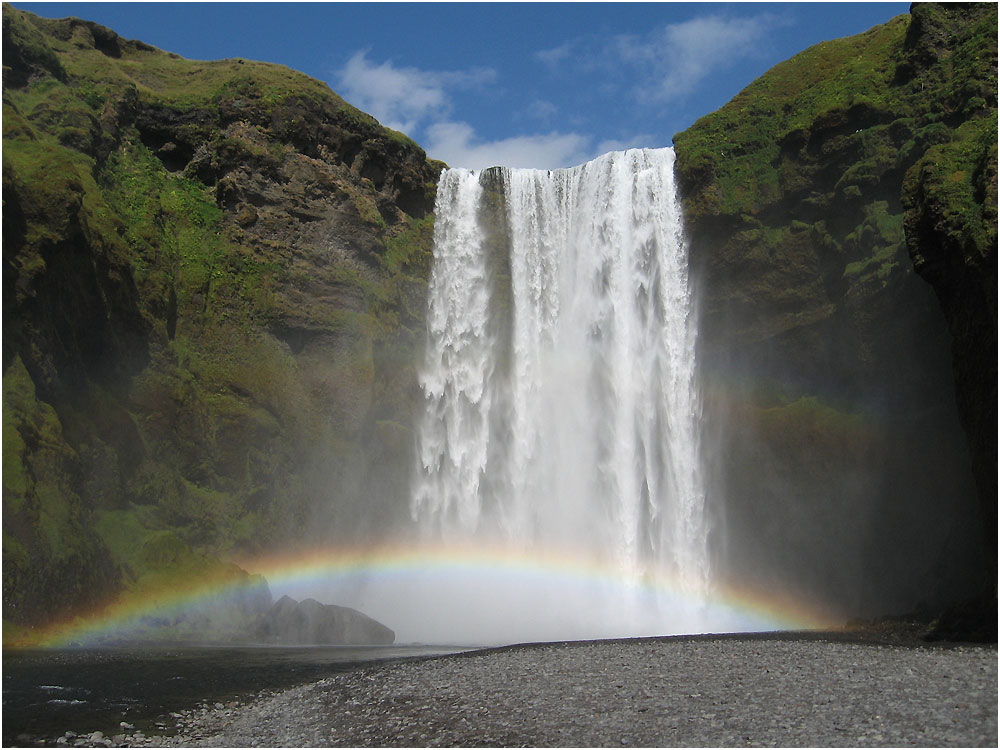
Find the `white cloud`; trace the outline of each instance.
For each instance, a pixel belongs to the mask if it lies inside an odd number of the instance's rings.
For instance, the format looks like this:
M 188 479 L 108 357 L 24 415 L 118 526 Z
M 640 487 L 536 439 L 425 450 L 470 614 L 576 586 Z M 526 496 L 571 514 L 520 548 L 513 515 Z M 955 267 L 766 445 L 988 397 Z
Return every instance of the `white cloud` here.
M 527 108 L 526 113 L 533 118 L 548 121 L 555 117 L 558 112 L 558 108 L 551 101 L 540 99 L 535 99 Z
M 619 37 L 615 44 L 618 54 L 623 61 L 636 67 L 645 80 L 634 90 L 641 99 L 664 100 L 684 95 L 696 89 L 714 71 L 730 67 L 745 59 L 754 57 L 765 42 L 770 31 L 782 22 L 777 17 L 766 14 L 752 17 L 730 18 L 715 15 L 696 18 L 683 22 L 666 26 L 641 37 Z
M 377 64 L 368 59 L 365 51 L 354 54 L 340 71 L 337 89 L 350 103 L 371 114 L 385 126 L 404 132 L 418 140 L 432 158 L 440 159 L 452 166 L 477 169 L 495 166 L 554 168 L 582 163 L 594 155 L 590 150 L 591 138 L 577 133 L 552 132 L 519 136 L 490 141 L 481 139 L 469 123 L 452 120 L 452 93 L 461 89 L 475 89 L 495 80 L 495 72 L 486 68 L 466 71 L 425 71 L 411 67 L 396 67 L 389 61 Z M 533 115 L 543 119 L 555 115 L 556 107 L 549 102 L 537 100 L 528 107 Z
M 522 167 L 548 169 L 571 166 L 584 162 L 597 155 L 590 150 L 591 138 L 579 134 L 555 132 L 514 137 L 491 141 L 480 140 L 471 126 L 463 122 L 439 122 L 428 127 L 426 149 L 430 156 L 441 160 L 453 167 L 480 169 L 492 166 Z
M 551 169 L 580 164 L 608 151 L 659 144 L 650 136 L 637 135 L 629 138 L 603 141 L 595 147 L 593 137 L 572 131 L 566 132 L 555 129 L 494 140 L 483 139 L 470 124 L 452 116 L 454 94 L 459 91 L 480 88 L 496 79 L 495 72 L 486 68 L 465 71 L 426 71 L 411 67 L 397 67 L 390 61 L 374 63 L 363 50 L 354 54 L 338 73 L 337 91 L 355 106 L 371 114 L 385 126 L 404 132 L 417 140 L 432 158 L 440 159 L 451 166 L 475 169 L 499 166 Z M 555 103 L 537 97 L 520 111 L 522 116 L 544 123 L 554 121 L 559 111 Z
M 441 120 L 451 112 L 449 89 L 476 88 L 495 79 L 495 70 L 479 68 L 465 71 L 424 71 L 411 67 L 395 67 L 390 60 L 377 65 L 368 60 L 365 50 L 353 55 L 338 73 L 337 91 L 353 105 L 372 115 L 384 125 L 411 135 L 427 120 Z
M 554 67 L 559 65 L 569 58 L 576 43 L 572 40 L 550 49 L 537 51 L 535 55 L 536 58 L 547 65 Z
M 714 72 L 730 68 L 756 56 L 767 43 L 769 32 L 787 21 L 770 14 L 741 17 L 729 17 L 713 14 L 655 28 L 641 34 L 619 36 L 609 40 L 604 36 L 588 35 L 571 40 L 551 49 L 536 52 L 534 56 L 554 74 L 570 74 L 595 78 L 590 85 L 605 97 L 613 97 L 627 90 L 642 103 L 661 103 L 677 99 L 695 90 Z

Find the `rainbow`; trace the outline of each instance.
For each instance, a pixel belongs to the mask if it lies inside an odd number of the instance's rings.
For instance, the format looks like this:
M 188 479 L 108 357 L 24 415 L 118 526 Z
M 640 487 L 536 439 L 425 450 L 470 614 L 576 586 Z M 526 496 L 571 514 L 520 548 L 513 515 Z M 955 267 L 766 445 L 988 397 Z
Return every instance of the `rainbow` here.
M 261 575 L 274 593 L 289 593 L 298 598 L 308 596 L 338 604 L 357 605 L 330 597 L 329 592 L 389 586 L 392 591 L 411 590 L 421 582 L 507 580 L 518 590 L 547 585 L 565 589 L 575 587 L 599 595 L 605 591 L 626 589 L 638 598 L 658 597 L 682 603 L 692 599 L 682 582 L 655 572 L 629 577 L 614 564 L 563 551 L 537 552 L 516 551 L 497 545 L 468 544 L 427 546 L 412 542 L 398 542 L 387 545 L 341 545 L 286 552 L 236 561 L 248 574 L 221 576 L 209 581 L 182 582 L 144 594 L 138 593 L 88 615 L 42 629 L 6 646 L 57 647 L 93 644 L 133 629 L 145 619 L 181 612 L 234 593 Z M 834 617 L 817 606 L 774 592 L 764 592 L 744 586 L 727 585 L 714 588 L 707 605 L 728 612 L 734 621 L 752 623 L 748 630 L 807 630 L 834 628 Z M 357 607 L 395 628 L 395 623 L 361 606 Z M 724 632 L 718 630 L 685 632 Z
M 627 584 L 645 593 L 661 593 L 684 597 L 684 584 L 665 574 L 649 573 L 624 581 L 621 569 L 615 564 L 566 551 L 528 552 L 513 550 L 506 546 L 475 543 L 427 546 L 406 542 L 385 547 L 317 549 L 287 553 L 237 562 L 247 570 L 264 576 L 272 587 L 308 590 L 309 585 L 342 578 L 407 578 L 417 572 L 430 576 L 456 574 L 506 574 L 525 583 L 538 579 L 611 585 Z M 725 584 L 716 587 L 711 599 L 716 603 L 746 614 L 754 619 L 769 622 L 775 630 L 807 630 L 835 627 L 836 616 L 818 605 L 793 598 L 780 592 L 759 590 L 746 585 Z
M 43 627 L 31 629 L 16 629 L 12 634 L 5 625 L 3 648 L 57 648 L 98 644 L 118 634 L 133 631 L 145 620 L 169 616 L 196 608 L 258 581 L 234 566 L 211 575 L 168 582 L 160 582 L 139 591 L 129 591 L 120 598 L 83 614 L 76 614 L 67 620 L 55 621 Z

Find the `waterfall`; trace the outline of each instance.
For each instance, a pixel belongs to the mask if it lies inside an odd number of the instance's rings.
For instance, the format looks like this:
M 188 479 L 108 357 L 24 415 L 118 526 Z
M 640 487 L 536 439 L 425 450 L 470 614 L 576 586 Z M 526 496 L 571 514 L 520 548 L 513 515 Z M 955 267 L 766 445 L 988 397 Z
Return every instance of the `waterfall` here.
M 704 479 L 699 458 L 700 407 L 695 373 L 695 321 L 671 148 L 610 153 L 575 168 L 548 171 L 524 169 L 445 170 L 439 182 L 427 321 L 428 339 L 419 381 L 426 401 L 417 428 L 417 461 L 411 495 L 411 516 L 427 543 L 481 545 L 525 555 L 568 555 L 640 585 L 651 577 L 667 578 L 686 595 L 705 596 L 709 585 Z M 651 628 L 668 632 L 670 612 L 645 612 Z

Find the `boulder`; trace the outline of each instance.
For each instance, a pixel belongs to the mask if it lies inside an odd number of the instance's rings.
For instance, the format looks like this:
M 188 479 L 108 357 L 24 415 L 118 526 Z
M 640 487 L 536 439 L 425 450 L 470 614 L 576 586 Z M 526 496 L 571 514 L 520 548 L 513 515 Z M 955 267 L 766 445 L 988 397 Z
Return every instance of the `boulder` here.
M 273 645 L 316 645 L 325 644 L 348 645 L 388 645 L 394 643 L 395 633 L 384 625 L 356 610 L 342 606 L 323 604 L 311 598 L 298 602 L 287 596 L 282 596 L 258 622 L 256 636 L 263 642 Z

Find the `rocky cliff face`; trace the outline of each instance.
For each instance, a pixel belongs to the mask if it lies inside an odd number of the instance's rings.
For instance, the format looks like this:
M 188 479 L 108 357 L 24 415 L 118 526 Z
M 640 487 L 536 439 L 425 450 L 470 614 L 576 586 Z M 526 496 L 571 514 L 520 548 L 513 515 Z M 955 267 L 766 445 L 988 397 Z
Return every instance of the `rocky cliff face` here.
M 719 450 L 716 495 L 728 498 L 720 527 L 740 530 L 723 536 L 717 565 L 750 584 L 778 579 L 849 614 L 874 614 L 937 605 L 984 591 L 995 616 L 996 532 L 996 8 L 993 4 L 915 5 L 907 15 L 855 37 L 820 44 L 769 71 L 724 107 L 675 138 L 695 271 L 702 287 L 702 358 L 709 376 L 707 407 Z
M 429 263 L 434 191 L 439 168 L 414 143 L 350 106 L 322 84 L 286 68 L 240 60 L 190 62 L 79 19 L 49 21 L 3 6 L 4 88 L 3 586 L 5 622 L 26 627 L 184 576 L 245 574 L 220 562 L 296 538 L 301 542 L 365 534 L 365 522 L 384 522 L 402 507 L 416 346 L 422 343 L 423 290 Z
M 40 623 L 122 598 L 150 596 L 190 578 L 254 590 L 260 583 L 229 562 L 289 542 L 358 540 L 405 509 L 406 472 L 432 228 L 431 210 L 439 169 L 416 145 L 350 106 L 322 84 L 287 69 L 243 60 L 190 62 L 80 20 L 47 21 L 4 6 L 3 614 L 8 641 Z M 724 107 L 675 139 L 702 313 L 701 361 L 707 374 L 706 411 L 715 504 L 715 567 L 735 582 L 769 588 L 775 581 L 846 616 L 904 611 L 980 594 L 978 612 L 996 612 L 996 5 L 915 5 L 911 14 L 853 38 L 824 43 L 771 70 Z

